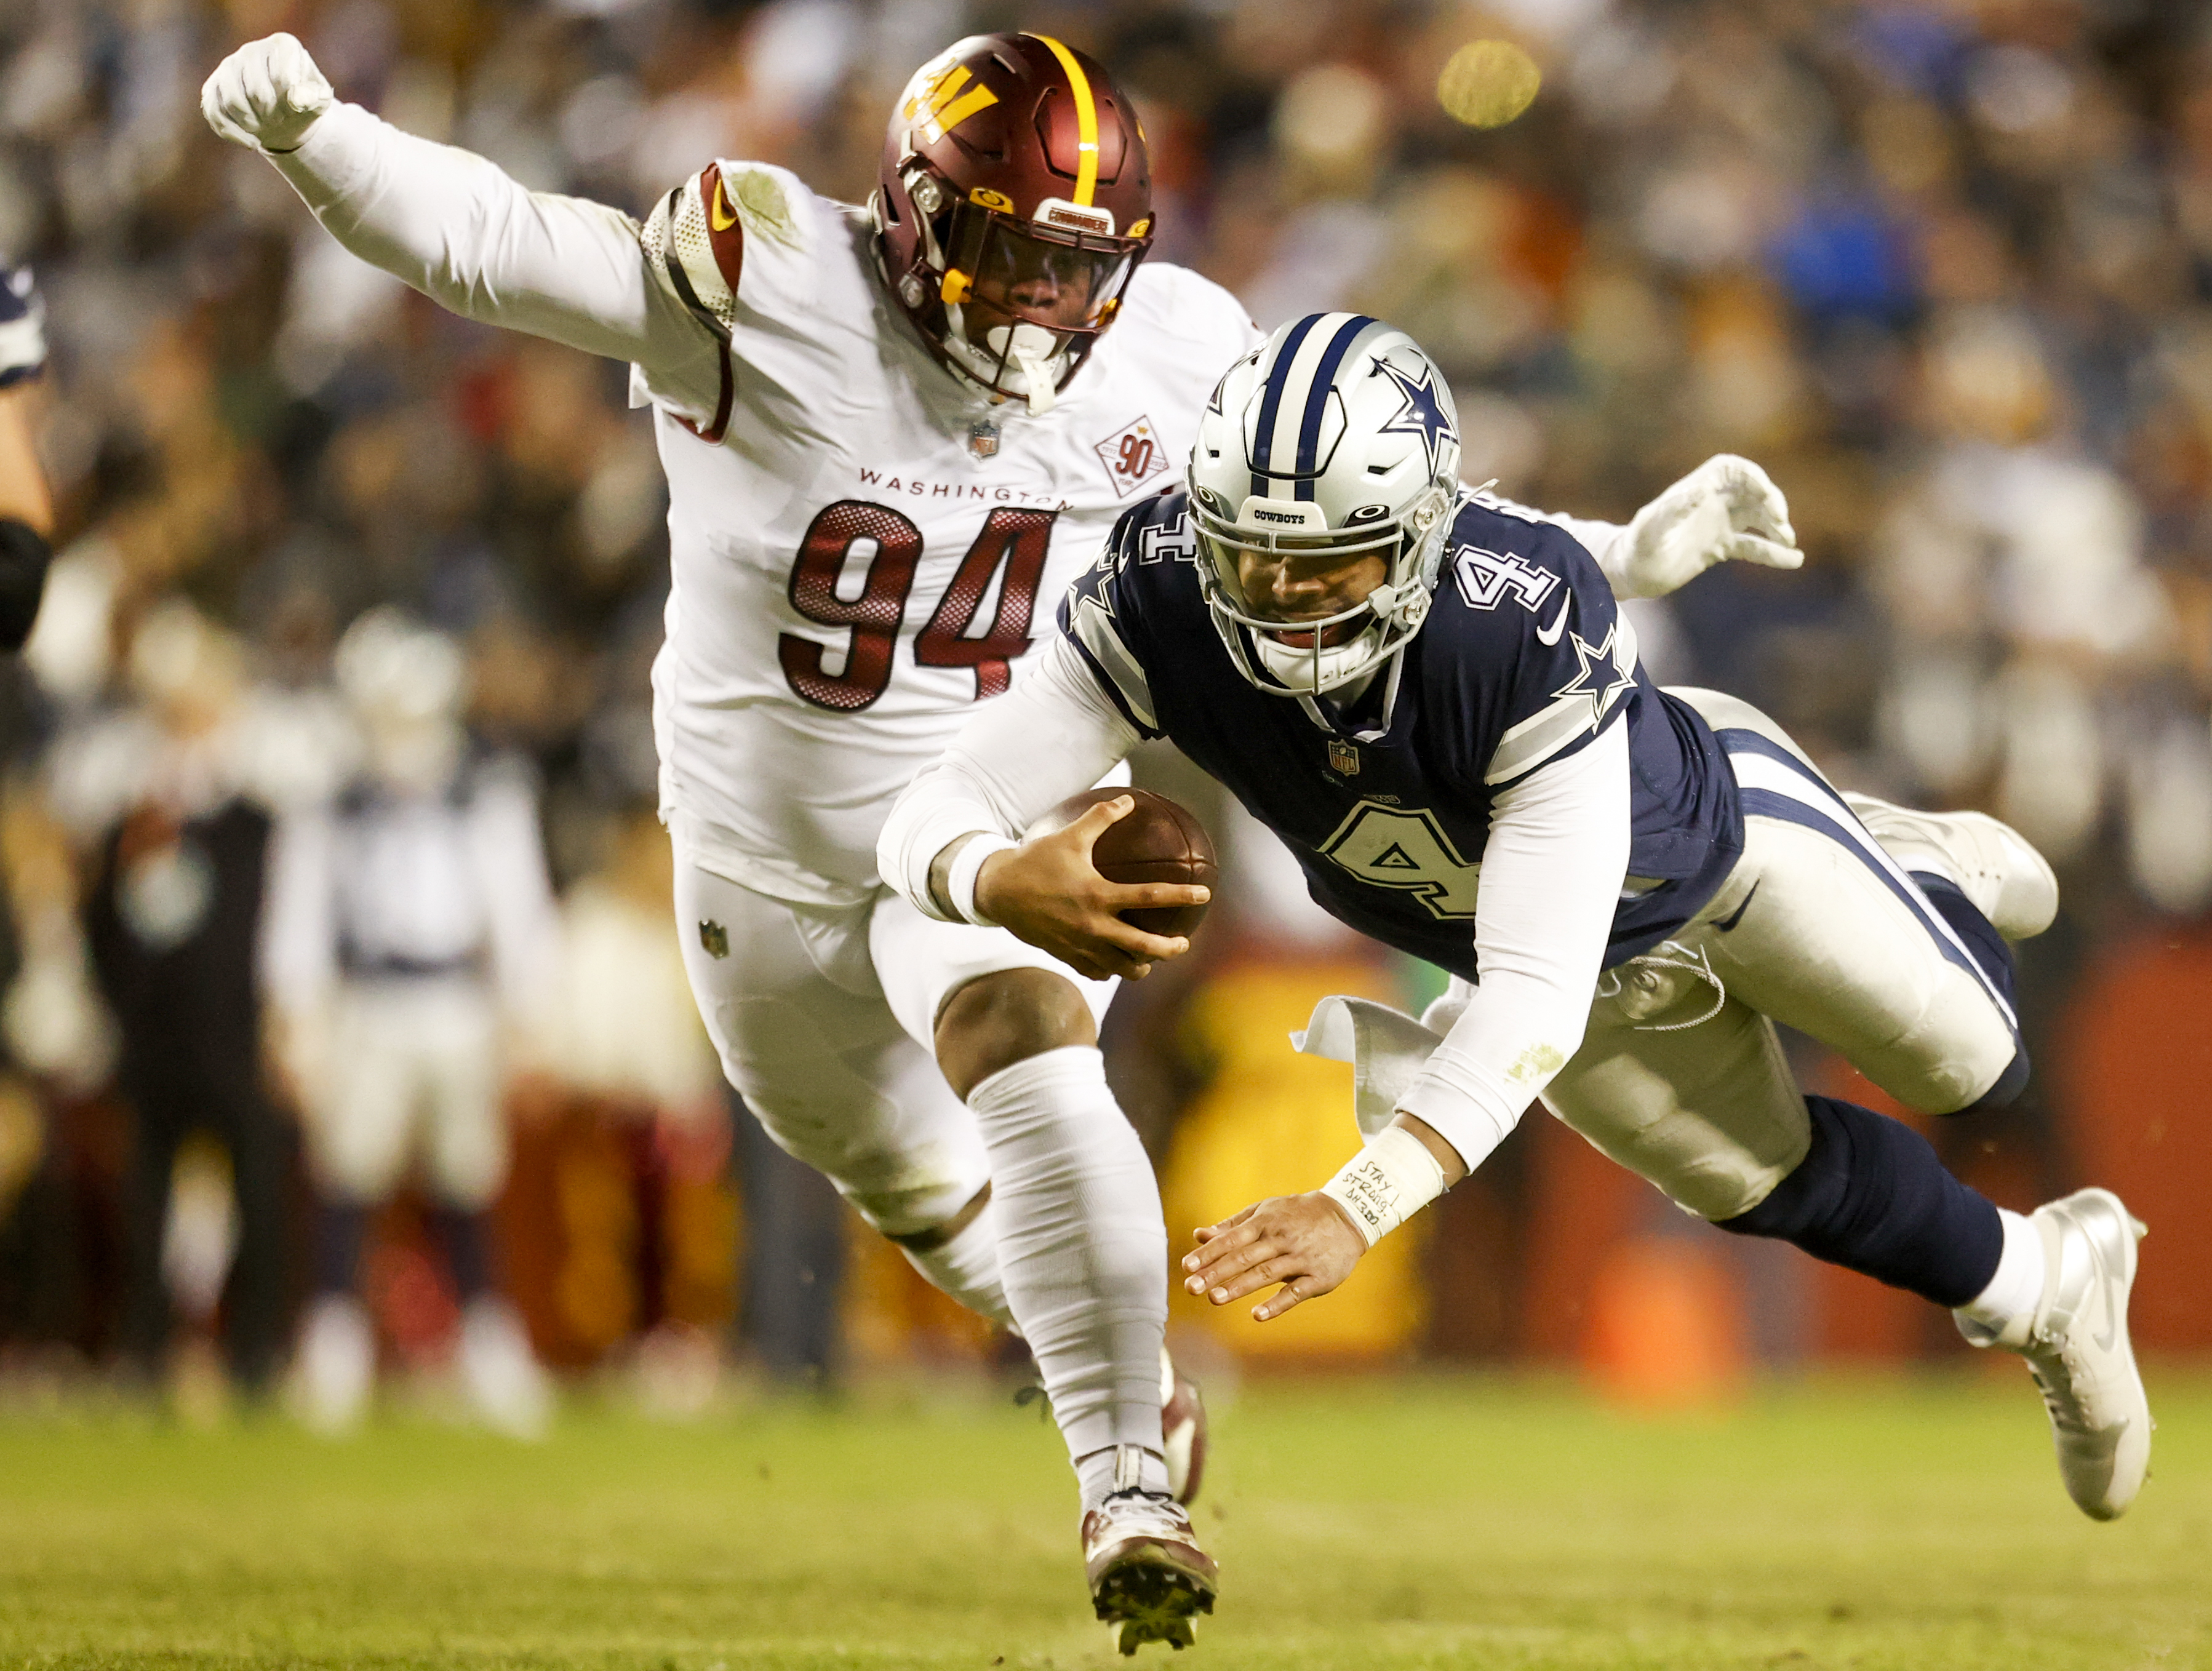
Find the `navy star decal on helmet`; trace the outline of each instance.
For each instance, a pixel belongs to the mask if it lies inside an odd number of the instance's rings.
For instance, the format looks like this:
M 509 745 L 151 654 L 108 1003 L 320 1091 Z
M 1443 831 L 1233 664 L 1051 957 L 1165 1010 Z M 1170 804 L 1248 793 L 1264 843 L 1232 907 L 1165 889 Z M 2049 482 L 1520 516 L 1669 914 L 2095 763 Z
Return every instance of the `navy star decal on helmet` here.
M 1443 447 L 1449 444 L 1456 451 L 1459 440 L 1453 415 L 1446 410 L 1449 391 L 1439 399 L 1433 365 L 1426 366 L 1418 380 L 1385 358 L 1376 362 L 1372 374 L 1389 378 L 1404 396 L 1404 405 L 1382 428 L 1382 433 L 1419 434 L 1432 471 Z

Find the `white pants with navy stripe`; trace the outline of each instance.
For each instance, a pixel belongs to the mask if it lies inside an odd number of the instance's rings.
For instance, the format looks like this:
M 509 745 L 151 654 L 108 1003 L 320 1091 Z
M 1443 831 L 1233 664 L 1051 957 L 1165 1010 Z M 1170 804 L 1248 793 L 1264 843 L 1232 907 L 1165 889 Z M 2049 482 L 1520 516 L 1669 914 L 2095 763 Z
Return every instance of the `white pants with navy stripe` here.
M 1609 1157 L 1648 1179 L 1687 1210 L 1715 1221 L 1750 1211 L 1805 1157 L 1811 1134 L 1806 1109 L 1774 1030 L 1778 1021 L 1822 1042 L 1906 1107 L 1936 1114 L 1966 1109 L 1999 1081 L 2020 1049 L 2016 1020 L 2008 1004 L 1910 877 L 1881 849 L 1835 792 L 1775 723 L 1750 705 L 1717 692 L 1684 689 L 1671 693 L 1695 708 L 1720 736 L 1742 792 L 1744 856 L 1698 915 L 1654 953 L 1606 975 L 1581 1049 L 1546 1091 L 1546 1106 Z

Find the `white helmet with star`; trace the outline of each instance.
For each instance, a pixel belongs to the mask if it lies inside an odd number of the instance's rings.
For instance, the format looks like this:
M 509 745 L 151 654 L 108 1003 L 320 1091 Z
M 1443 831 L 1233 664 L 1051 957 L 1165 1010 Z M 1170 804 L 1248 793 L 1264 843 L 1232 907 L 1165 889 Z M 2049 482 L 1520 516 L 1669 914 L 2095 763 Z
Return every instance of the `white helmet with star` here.
M 1224 376 L 1203 416 L 1186 480 L 1200 548 L 1198 576 L 1216 628 L 1240 672 L 1260 690 L 1288 696 L 1319 696 L 1372 672 L 1401 650 L 1427 617 L 1459 478 L 1459 437 L 1452 397 L 1443 375 L 1406 333 L 1363 314 L 1310 314 L 1282 327 Z M 1247 591 L 1249 577 L 1303 556 L 1308 563 L 1349 562 L 1370 553 L 1384 559 L 1384 579 L 1357 605 L 1322 618 L 1287 623 Z

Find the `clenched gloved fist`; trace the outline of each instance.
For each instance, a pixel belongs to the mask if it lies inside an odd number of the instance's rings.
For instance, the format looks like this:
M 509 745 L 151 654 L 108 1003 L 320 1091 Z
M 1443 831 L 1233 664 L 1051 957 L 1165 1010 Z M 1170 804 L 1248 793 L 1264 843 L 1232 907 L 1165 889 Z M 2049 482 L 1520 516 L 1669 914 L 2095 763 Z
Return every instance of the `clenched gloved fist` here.
M 202 112 L 216 134 L 234 143 L 279 154 L 297 149 L 311 125 L 333 102 L 332 88 L 301 42 L 289 33 L 279 33 L 242 46 L 222 61 L 204 85 L 201 98 Z
M 1783 494 L 1757 464 L 1736 455 L 1721 454 L 1709 459 L 1657 495 L 1639 511 L 1628 526 L 1622 573 L 1610 576 L 1618 597 L 1646 598 L 1666 595 L 1722 561 L 1738 560 L 1776 568 L 1796 569 L 1802 562 Z

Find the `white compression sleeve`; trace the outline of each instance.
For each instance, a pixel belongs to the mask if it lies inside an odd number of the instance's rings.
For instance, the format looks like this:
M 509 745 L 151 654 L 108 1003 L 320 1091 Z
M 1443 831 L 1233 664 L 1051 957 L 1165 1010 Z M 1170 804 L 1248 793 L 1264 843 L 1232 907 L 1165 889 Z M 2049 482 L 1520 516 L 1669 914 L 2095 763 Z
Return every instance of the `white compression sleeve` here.
M 927 916 L 947 919 L 928 886 L 931 864 L 949 843 L 973 831 L 1013 836 L 1061 800 L 1097 783 L 1136 747 L 1139 736 L 1102 692 L 1078 651 L 1057 634 L 1040 649 L 1006 694 L 977 708 L 940 759 L 918 775 L 898 798 L 878 838 L 877 861 L 881 878 Z
M 1015 1326 L 1000 1279 L 998 1206 L 995 1200 L 986 1202 L 975 1218 L 945 1242 L 918 1250 L 902 1242 L 896 1243 L 906 1260 L 935 1287 L 969 1309 L 1010 1330 Z
M 1066 1047 L 1030 1056 L 982 1080 L 967 1098 L 988 1151 L 1001 1281 L 1007 1306 L 1031 1351 L 1073 1461 L 1120 1444 L 1162 1451 L 1160 1352 L 1167 1309 L 1167 1245 L 1157 1185 L 1144 1148 L 1107 1086 L 1101 1053 L 1096 1047 Z
M 701 384 L 710 404 L 720 379 L 720 345 L 647 272 L 636 222 L 614 208 L 584 199 L 528 191 L 483 156 L 403 133 L 357 106 L 337 104 L 316 120 L 296 150 L 269 158 L 345 248 L 464 317 L 547 337 L 588 352 L 644 365 L 661 380 Z
M 1528 1105 L 1580 1045 L 1628 863 L 1631 816 L 1626 720 L 1623 717 L 1578 752 L 1548 763 L 1498 796 L 1482 863 L 1476 903 L 1476 957 L 1480 979 L 1455 1024 L 1397 1104 L 1446 1139 L 1472 1172 L 1514 1127 Z
M 1576 517 L 1560 513 L 1537 513 L 1540 516 L 1573 536 L 1589 553 L 1619 596 L 1621 592 L 1628 550 L 1627 526 L 1599 520 Z

